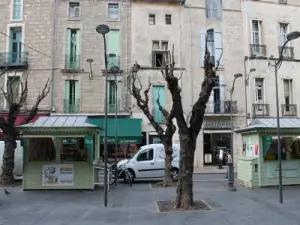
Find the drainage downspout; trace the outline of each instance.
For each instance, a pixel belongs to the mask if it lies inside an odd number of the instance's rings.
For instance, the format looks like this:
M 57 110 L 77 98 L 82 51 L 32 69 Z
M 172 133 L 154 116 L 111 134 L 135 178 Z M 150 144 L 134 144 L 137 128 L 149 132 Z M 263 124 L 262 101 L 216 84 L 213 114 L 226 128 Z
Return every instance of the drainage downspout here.
M 55 41 L 56 30 L 55 32 L 56 25 L 56 0 L 53 0 L 52 3 L 52 35 L 51 52 L 52 56 L 51 63 L 51 74 L 50 99 L 50 112 L 52 112 L 54 107 L 54 63 L 55 55 L 54 57 Z

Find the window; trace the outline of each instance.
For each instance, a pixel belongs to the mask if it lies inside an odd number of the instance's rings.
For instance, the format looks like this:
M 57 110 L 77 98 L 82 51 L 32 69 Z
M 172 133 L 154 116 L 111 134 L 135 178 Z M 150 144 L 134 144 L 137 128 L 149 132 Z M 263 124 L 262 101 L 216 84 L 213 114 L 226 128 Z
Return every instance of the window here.
M 56 159 L 56 152 L 52 138 L 31 138 L 29 141 L 29 161 L 32 162 L 37 161 L 35 162 L 44 161 L 55 161 Z
M 113 80 L 109 80 L 108 83 L 108 112 L 111 113 L 115 113 L 117 109 L 118 111 L 120 110 L 121 102 L 121 88 L 122 82 L 121 80 L 117 81 Z
M 160 67 L 165 66 L 166 62 L 167 64 L 168 50 L 168 41 L 153 41 L 152 44 L 152 66 L 155 67 Z
M 165 119 L 162 113 L 159 108 L 158 104 L 157 103 L 157 99 L 159 99 L 159 102 L 162 107 L 165 107 L 165 87 L 161 85 L 155 85 L 152 87 L 153 109 L 153 114 L 154 118 L 157 123 L 164 123 L 165 121 Z
M 15 20 L 21 20 L 22 16 L 22 2 L 24 1 L 20 0 L 12 0 L 12 19 Z
M 10 30 L 10 35 L 12 38 L 12 39 L 10 38 L 10 50 L 9 63 L 12 64 L 18 64 L 22 63 L 22 42 L 22 27 L 12 27 Z
M 279 25 L 280 35 L 280 39 L 279 54 L 281 54 L 281 50 L 282 51 L 282 55 L 286 58 L 293 58 L 293 49 L 289 47 L 289 42 L 285 45 L 286 47 L 282 50 L 283 45 L 284 45 L 287 40 L 287 35 L 289 31 L 288 30 L 288 24 L 284 23 L 280 23 Z
M 171 25 L 172 23 L 172 16 L 170 14 L 166 14 L 165 17 L 165 21 L 167 25 Z
M 208 29 L 210 30 L 201 29 L 200 32 L 200 61 L 202 68 L 204 65 L 204 60 L 206 44 L 206 37 L 207 39 L 207 43 L 211 58 L 215 65 L 219 64 L 220 69 L 221 68 L 223 67 L 221 55 L 223 50 L 222 45 L 222 33 L 220 32 L 216 29 Z
M 283 79 L 284 93 L 284 101 L 285 107 L 286 109 L 284 110 L 289 111 L 289 105 L 292 104 L 292 79 Z
M 264 79 L 262 78 L 255 78 L 255 103 L 259 104 L 263 104 L 264 102 L 264 93 L 263 89 L 264 83 Z
M 116 66 L 120 68 L 120 39 L 121 41 L 120 34 L 120 30 L 112 29 L 111 29 L 107 35 L 107 41 L 106 46 L 107 44 L 107 55 L 108 53 L 107 62 L 108 64 L 107 67 L 109 71 L 113 66 Z
M 117 3 L 108 3 L 108 18 L 112 20 L 118 20 L 120 19 L 120 15 L 119 4 Z
M 9 104 L 11 103 L 15 103 L 19 102 L 20 92 L 20 87 L 21 83 L 20 76 L 8 76 L 7 79 L 7 91 Z
M 81 33 L 79 29 L 68 29 L 67 32 L 67 46 L 66 53 L 67 51 L 66 60 L 66 69 L 76 69 L 76 70 L 80 69 L 80 64 L 81 44 Z
M 84 145 L 84 138 L 65 138 L 62 140 L 61 151 L 61 157 L 60 155 L 61 162 L 80 161 L 87 161 L 88 159 L 88 150 Z
M 150 14 L 149 17 L 149 24 L 151 25 L 155 25 L 155 15 L 154 14 Z
M 206 0 L 206 18 L 209 19 L 216 19 L 221 20 L 222 18 L 222 0 Z
M 69 2 L 69 18 L 76 19 L 78 19 L 80 16 L 80 3 L 78 2 Z
M 143 151 L 138 155 L 137 160 L 138 161 L 149 161 L 153 160 L 153 151 L 154 153 L 153 149 L 150 149 Z
M 78 81 L 76 80 L 66 80 L 65 83 L 65 97 L 64 112 L 67 113 L 78 113 L 79 111 L 79 100 L 80 102 L 79 95 L 79 88 Z
M 252 38 L 251 55 L 254 56 L 265 56 L 266 54 L 266 50 L 265 46 L 262 45 L 262 22 L 258 20 L 253 20 L 252 23 Z

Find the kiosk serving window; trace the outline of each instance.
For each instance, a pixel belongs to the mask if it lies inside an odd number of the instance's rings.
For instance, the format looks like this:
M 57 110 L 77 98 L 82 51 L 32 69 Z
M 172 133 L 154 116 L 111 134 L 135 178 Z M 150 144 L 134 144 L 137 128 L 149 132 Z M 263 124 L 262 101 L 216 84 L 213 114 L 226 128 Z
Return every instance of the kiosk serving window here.
M 281 147 L 281 159 L 286 160 L 300 159 L 300 137 L 290 136 L 292 137 L 281 137 L 280 141 Z M 278 160 L 278 152 L 277 148 L 278 144 L 278 138 L 276 137 L 268 136 L 264 136 L 262 137 L 263 149 L 264 159 L 265 161 L 274 160 Z
M 61 162 L 79 161 L 83 161 L 84 162 L 88 161 L 88 148 L 85 148 L 84 143 L 84 139 L 83 137 L 81 138 L 66 138 L 62 140 L 61 151 L 61 158 L 60 156 Z
M 31 138 L 29 141 L 29 161 L 32 162 L 37 161 L 35 162 L 44 161 L 55 161 L 56 159 L 56 151 L 54 145 L 54 144 L 51 138 Z

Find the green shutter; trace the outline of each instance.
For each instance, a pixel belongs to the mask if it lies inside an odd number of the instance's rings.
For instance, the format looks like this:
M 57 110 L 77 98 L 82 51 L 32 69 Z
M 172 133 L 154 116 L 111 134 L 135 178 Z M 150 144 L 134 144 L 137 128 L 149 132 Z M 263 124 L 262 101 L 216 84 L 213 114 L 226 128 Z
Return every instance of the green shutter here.
M 79 85 L 79 81 L 75 81 L 75 104 L 78 104 L 79 103 L 80 93 Z
M 70 106 L 69 108 L 70 102 L 70 83 L 67 79 L 65 82 L 65 102 L 64 100 L 65 111 L 64 109 L 65 113 L 69 113 Z
M 81 56 L 81 31 L 79 30 L 77 30 L 76 39 L 76 69 L 80 69 L 80 65 L 81 59 L 80 54 Z
M 116 54 L 118 57 L 120 54 L 120 37 L 119 39 L 120 31 L 118 30 L 110 30 L 107 36 L 107 53 L 110 54 Z
M 164 121 L 164 119 L 163 115 L 159 109 L 159 108 L 156 101 L 159 94 L 160 104 L 163 106 L 161 107 L 165 107 L 165 90 L 164 86 L 154 86 L 152 87 L 153 99 L 153 114 L 155 121 L 160 123 Z
M 66 63 L 66 68 L 70 68 L 71 64 L 70 61 L 71 45 L 71 29 L 67 29 L 67 35 L 66 50 L 66 59 L 65 57 Z

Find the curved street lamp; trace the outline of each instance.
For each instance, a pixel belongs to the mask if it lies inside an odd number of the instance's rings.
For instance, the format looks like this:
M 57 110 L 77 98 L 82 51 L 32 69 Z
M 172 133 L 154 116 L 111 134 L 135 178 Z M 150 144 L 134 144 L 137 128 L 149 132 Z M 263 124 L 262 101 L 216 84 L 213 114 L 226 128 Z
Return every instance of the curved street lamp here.
M 107 138 L 108 134 L 107 129 L 108 128 L 107 121 L 107 110 L 108 112 L 107 105 L 107 97 L 108 85 L 107 66 L 107 54 L 106 39 L 106 35 L 110 30 L 110 29 L 107 25 L 103 24 L 96 26 L 96 31 L 101 34 L 102 34 L 104 43 L 104 49 L 105 69 L 105 115 L 104 122 L 105 120 L 104 131 L 105 131 L 104 138 L 104 193 L 104 206 L 107 207 L 108 186 L 108 182 L 107 165 L 107 156 L 108 152 L 107 145 Z
M 234 78 L 231 89 L 230 90 L 230 112 L 231 130 L 231 153 L 232 163 L 228 163 L 228 190 L 232 192 L 236 191 L 236 189 L 234 186 L 234 160 L 233 141 L 233 136 L 234 132 L 233 119 L 233 103 L 232 98 L 234 90 L 235 80 L 243 76 L 241 73 L 236 73 L 238 74 L 234 74 Z
M 282 167 L 281 152 L 280 133 L 280 126 L 279 107 L 278 84 L 278 78 L 277 74 L 282 64 L 283 58 L 283 52 L 285 48 L 288 43 L 289 42 L 296 39 L 300 37 L 300 33 L 299 31 L 295 31 L 288 34 L 286 40 L 281 49 L 278 60 L 273 63 L 271 63 L 272 55 L 269 59 L 268 65 L 270 69 L 270 70 L 275 72 L 275 82 L 276 96 L 276 100 L 277 128 L 277 147 L 279 175 L 279 199 L 280 203 L 283 203 L 282 179 Z

